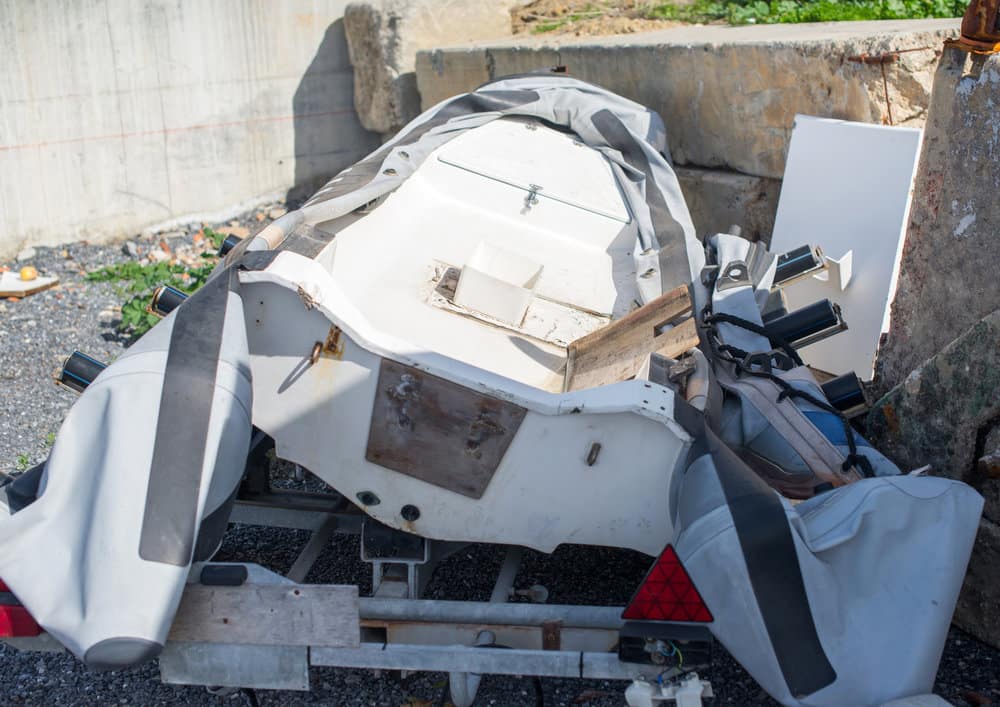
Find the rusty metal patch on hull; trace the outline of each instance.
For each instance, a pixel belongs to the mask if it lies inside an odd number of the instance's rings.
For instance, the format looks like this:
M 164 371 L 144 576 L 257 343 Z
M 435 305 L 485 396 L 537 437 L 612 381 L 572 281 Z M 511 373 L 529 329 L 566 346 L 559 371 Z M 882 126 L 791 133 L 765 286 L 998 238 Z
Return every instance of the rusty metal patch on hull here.
M 481 498 L 526 414 L 525 408 L 475 391 L 409 366 L 383 358 L 372 413 L 366 456 L 368 461 L 472 498 Z

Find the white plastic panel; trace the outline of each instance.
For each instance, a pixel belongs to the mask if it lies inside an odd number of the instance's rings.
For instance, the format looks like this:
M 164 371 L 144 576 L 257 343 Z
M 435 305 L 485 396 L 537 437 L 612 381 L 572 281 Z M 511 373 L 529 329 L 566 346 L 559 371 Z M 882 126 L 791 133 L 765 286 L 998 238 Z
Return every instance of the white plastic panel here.
M 797 281 L 785 289 L 790 309 L 802 307 L 825 297 L 840 305 L 849 329 L 801 350 L 805 363 L 837 375 L 853 370 L 864 380 L 872 379 L 875 355 L 881 334 L 888 330 L 890 305 L 894 296 L 922 133 L 919 129 L 875 125 L 796 115 L 770 250 L 777 255 L 804 244 L 819 245 L 828 257 L 839 261 L 851 254 L 851 279 L 842 291 L 836 277 L 816 276 Z
M 499 119 L 459 136 L 439 151 L 439 161 L 527 190 L 541 186 L 537 198 L 550 198 L 627 223 L 631 219 L 614 181 L 610 165 L 603 156 L 571 135 L 546 127 L 533 120 Z

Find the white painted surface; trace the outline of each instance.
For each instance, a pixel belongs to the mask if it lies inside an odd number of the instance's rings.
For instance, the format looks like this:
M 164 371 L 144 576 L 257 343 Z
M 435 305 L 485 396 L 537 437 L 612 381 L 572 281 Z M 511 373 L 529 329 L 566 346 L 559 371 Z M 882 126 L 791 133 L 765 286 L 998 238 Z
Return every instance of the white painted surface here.
M 314 261 L 284 251 L 266 271 L 241 273 L 254 379 L 254 423 L 276 439 L 279 456 L 303 465 L 353 501 L 361 491 L 373 491 L 382 502 L 365 510 L 387 525 L 437 539 L 518 544 L 549 552 L 563 542 L 634 548 L 652 555 L 658 553 L 674 532 L 665 507 L 675 469 L 684 458 L 691 439 L 673 419 L 673 393 L 667 388 L 639 380 L 571 393 L 551 393 L 482 367 L 412 344 L 383 329 L 356 306 L 338 281 Z M 529 410 L 482 498 L 469 498 L 372 463 L 364 459 L 381 356 L 386 356 L 465 386 L 518 404 Z M 324 354 L 314 366 L 306 363 L 314 342 L 325 338 L 331 322 L 342 328 L 343 354 L 338 358 Z M 398 513 L 404 504 L 414 504 L 422 511 L 418 520 L 406 523 Z M 597 463 L 588 467 L 586 456 L 595 441 L 602 446 Z M 308 310 L 299 292 L 307 293 L 314 306 Z M 485 354 L 491 345 L 481 338 L 479 345 Z
M 627 223 L 630 219 L 627 208 L 614 182 L 610 166 L 600 153 L 586 146 L 574 136 L 547 128 L 540 127 L 537 121 L 529 119 L 505 119 L 492 122 L 460 136 L 442 148 L 437 155 L 441 161 L 528 190 L 538 186 L 537 198 L 556 199 Z
M 28 243 L 51 243 L 114 237 L 190 214 L 216 212 L 261 195 L 284 192 L 295 184 L 340 170 L 379 144 L 377 138 L 360 127 L 353 106 L 353 79 L 340 20 L 347 0 L 290 0 L 277 3 L 260 0 L 149 0 L 90 0 L 70 2 L 0 2 L 0 216 L 0 258 L 13 253 Z
M 853 370 L 864 380 L 872 379 L 875 355 L 881 334 L 888 330 L 889 310 L 895 290 L 922 134 L 920 129 L 882 126 L 798 115 L 795 121 L 770 250 L 778 254 L 807 243 L 820 246 L 828 257 L 839 260 L 852 253 L 850 280 L 842 291 L 836 277 L 817 276 L 796 281 L 786 289 L 790 309 L 802 307 L 825 297 L 840 305 L 850 329 L 801 350 L 805 363 L 837 375 Z
M 454 298 L 455 304 L 496 318 L 513 326 L 519 326 L 523 320 L 533 294 L 534 287 L 542 271 L 542 266 L 529 258 L 485 242 L 480 242 L 467 263 L 462 267 Z
M 542 272 L 534 286 L 534 298 L 554 301 L 585 313 L 621 316 L 638 297 L 632 251 L 634 237 L 621 221 L 552 198 L 539 198 L 537 204 L 524 208 L 528 190 L 444 162 L 436 158 L 450 143 L 431 154 L 421 167 L 373 212 L 339 232 L 329 249 L 333 251 L 332 276 L 356 309 L 379 330 L 392 333 L 414 350 L 433 351 L 545 390 L 562 391 L 565 349 L 507 328 L 486 325 L 480 320 L 428 304 L 435 273 L 443 264 L 459 268 L 470 262 L 480 247 L 486 245 L 530 259 Z M 547 170 L 567 184 L 583 166 L 605 160 L 590 147 L 573 147 L 569 156 Z M 531 132 L 515 121 L 517 130 L 549 136 L 551 142 L 563 143 L 565 135 L 541 126 Z M 591 189 L 604 188 L 621 200 L 609 169 Z M 592 327 L 581 335 L 604 323 L 599 317 L 580 316 L 573 328 Z M 530 166 L 538 157 L 538 150 L 520 152 Z M 506 163 L 516 165 L 515 155 L 506 155 Z

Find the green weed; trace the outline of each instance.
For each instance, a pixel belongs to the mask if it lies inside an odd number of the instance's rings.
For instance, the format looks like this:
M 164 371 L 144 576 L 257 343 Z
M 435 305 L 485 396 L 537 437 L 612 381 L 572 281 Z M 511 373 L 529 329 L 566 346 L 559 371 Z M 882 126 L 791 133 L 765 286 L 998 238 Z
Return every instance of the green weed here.
M 93 282 L 117 282 L 116 289 L 120 296 L 127 298 L 122 306 L 122 315 L 118 327 L 120 332 L 134 339 L 145 333 L 159 321 L 159 317 L 147 311 L 154 290 L 161 285 L 169 285 L 191 295 L 205 283 L 214 269 L 218 259 L 213 253 L 203 253 L 205 264 L 193 267 L 165 262 L 143 264 L 133 261 L 103 267 L 86 275 L 86 279 Z M 207 228 L 202 232 L 217 250 L 225 236 Z
M 736 25 L 755 24 L 866 20 L 957 17 L 963 14 L 968 2 L 962 0 L 829 0 L 696 0 L 689 4 L 662 3 L 647 11 L 647 17 L 693 22 L 725 22 Z
M 29 455 L 22 453 L 16 459 L 15 465 L 17 470 L 22 472 L 28 469 L 31 461 Z

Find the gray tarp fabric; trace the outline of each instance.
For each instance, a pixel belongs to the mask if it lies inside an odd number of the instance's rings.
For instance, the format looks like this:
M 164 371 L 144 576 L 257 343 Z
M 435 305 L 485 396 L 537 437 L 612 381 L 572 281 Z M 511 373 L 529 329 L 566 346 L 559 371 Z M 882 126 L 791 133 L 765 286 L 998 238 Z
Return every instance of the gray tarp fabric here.
M 37 500 L 0 523 L 0 576 L 45 629 L 90 666 L 116 668 L 156 656 L 165 639 L 186 581 L 201 520 L 225 504 L 242 477 L 249 445 L 252 399 L 248 351 L 241 299 L 226 288 L 226 278 L 218 278 L 195 297 L 215 300 L 225 311 L 225 324 L 215 334 L 198 331 L 198 317 L 182 316 L 183 307 L 171 314 L 96 378 L 74 405 L 59 432 L 46 466 Z M 178 354 L 212 359 L 200 369 L 215 372 L 206 378 L 182 371 L 176 385 L 165 384 L 166 371 L 173 364 L 188 368 Z M 209 414 L 201 426 L 196 401 L 204 396 Z M 178 436 L 160 433 L 162 428 L 179 430 Z M 211 339 L 218 340 L 218 353 L 211 352 Z M 190 435 L 185 421 L 197 426 Z M 184 464 L 182 469 L 171 468 L 170 462 Z
M 875 706 L 892 699 L 931 692 L 978 525 L 983 500 L 971 487 L 948 479 L 904 476 L 868 478 L 820 495 L 794 506 L 765 485 L 723 444 L 706 432 L 708 443 L 697 448 L 677 498 L 678 532 L 674 547 L 715 618 L 709 628 L 732 655 L 781 704 L 815 707 Z
M 719 273 L 706 297 L 713 311 L 699 313 L 703 319 L 722 313 L 750 323 L 749 328 L 722 321 L 706 328 L 715 376 L 727 395 L 715 429 L 691 430 L 700 440 L 671 504 L 678 529 L 675 547 L 713 614 L 712 632 L 767 691 L 784 704 L 823 707 L 878 705 L 893 698 L 930 692 L 978 526 L 983 500 L 970 486 L 946 479 L 905 476 L 831 410 L 809 368 L 776 356 L 770 340 L 752 329 L 763 325 L 760 313 L 773 273 L 773 258 L 758 246 L 721 233 L 711 239 L 713 262 Z M 852 462 L 848 436 L 852 436 L 856 452 L 870 463 L 873 478 L 863 478 Z M 809 499 L 795 506 L 773 490 Z M 826 491 L 816 492 L 824 481 L 832 485 Z
M 849 433 L 843 420 L 837 415 L 816 405 L 812 400 L 827 401 L 812 372 L 804 364 L 792 365 L 786 370 L 768 368 L 771 377 L 749 375 L 751 367 L 725 360 L 734 356 L 716 356 L 715 372 L 719 382 L 729 394 L 726 398 L 719 427 L 722 438 L 730 447 L 740 450 L 754 469 L 785 494 L 795 498 L 811 498 L 815 486 L 826 481 L 838 486 L 865 475 L 862 470 L 841 468 L 851 454 L 851 441 L 878 476 L 899 474 L 897 467 L 877 451 L 860 434 Z M 719 273 L 711 294 L 712 312 L 735 316 L 758 327 L 763 325 L 761 311 L 772 283 L 775 258 L 761 246 L 731 235 L 717 234 L 710 239 Z M 748 354 L 769 355 L 773 344 L 759 333 L 724 322 L 715 325 L 711 333 L 716 349 L 726 353 L 725 346 L 738 348 L 737 360 Z M 797 396 L 783 392 L 782 383 L 807 395 Z

